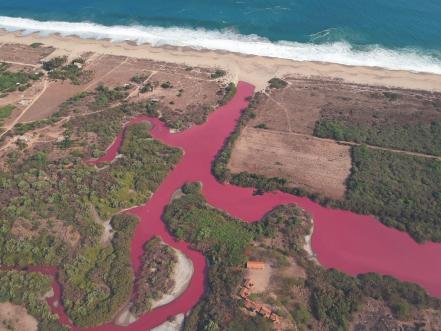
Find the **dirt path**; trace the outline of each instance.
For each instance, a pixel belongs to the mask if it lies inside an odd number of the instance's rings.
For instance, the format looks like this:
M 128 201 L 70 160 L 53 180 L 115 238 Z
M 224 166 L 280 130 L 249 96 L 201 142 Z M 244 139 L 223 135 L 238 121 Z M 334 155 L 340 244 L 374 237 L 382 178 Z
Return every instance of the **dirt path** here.
M 84 91 L 88 91 L 89 89 L 97 84 L 106 77 L 110 75 L 111 73 L 115 71 L 128 61 L 129 58 L 127 56 L 124 60 L 99 78 L 95 79 L 88 85 L 82 90 Z
M 42 91 L 40 91 L 38 95 L 34 98 L 30 104 L 24 108 L 20 115 L 8 126 L 6 127 L 4 132 L 0 134 L 0 138 L 1 138 L 16 125 L 19 121 L 24 115 L 37 101 L 45 92 L 47 90 L 49 83 L 48 85 L 48 81 L 45 77 L 44 80 L 44 85 Z
M 0 62 L 8 64 L 16 65 L 25 66 L 36 68 L 38 68 L 41 66 L 39 65 L 31 64 L 27 63 L 11 61 L 1 60 Z

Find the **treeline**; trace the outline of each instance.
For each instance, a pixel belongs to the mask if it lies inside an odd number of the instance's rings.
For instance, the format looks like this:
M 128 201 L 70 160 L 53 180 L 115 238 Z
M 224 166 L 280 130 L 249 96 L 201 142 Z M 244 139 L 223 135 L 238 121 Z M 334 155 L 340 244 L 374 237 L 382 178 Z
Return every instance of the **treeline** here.
M 76 325 L 82 327 L 98 325 L 111 320 L 123 305 L 129 301 L 132 292 L 134 277 L 130 256 L 130 244 L 138 221 L 136 217 L 129 215 L 122 214 L 112 217 L 111 224 L 114 234 L 110 246 L 106 247 L 93 246 L 85 247 L 76 259 L 63 265 L 60 275 L 60 281 L 63 287 L 62 300 L 66 311 L 68 315 Z
M 185 330 L 236 330 L 241 329 L 270 330 L 272 326 L 262 319 L 244 315 L 240 309 L 241 302 L 235 298 L 237 289 L 243 278 L 242 269 L 249 254 L 262 254 L 266 256 L 278 256 L 280 261 L 288 261 L 294 258 L 297 263 L 306 270 L 307 278 L 302 283 L 291 277 L 282 279 L 281 284 L 273 283 L 272 287 L 277 289 L 278 300 L 274 304 L 276 308 L 281 301 L 290 313 L 283 317 L 292 319 L 297 325 L 315 328 L 310 319 L 316 320 L 330 330 L 346 330 L 353 314 L 359 310 L 368 298 L 385 301 L 397 319 L 407 319 L 420 309 L 441 309 L 441 301 L 431 297 L 418 285 L 399 281 L 391 277 L 370 273 L 352 277 L 332 269 L 326 269 L 312 262 L 304 250 L 305 236 L 310 233 L 311 225 L 310 217 L 294 205 L 279 206 L 267 214 L 260 222 L 249 224 L 233 219 L 217 210 L 207 206 L 202 195 L 194 184 L 189 188 L 183 187 L 184 196 L 174 200 L 166 209 L 164 218 L 169 229 L 178 239 L 188 241 L 197 249 L 204 253 L 208 260 L 208 291 L 202 302 L 196 306 L 185 320 Z M 292 286 L 302 286 L 309 295 L 308 300 L 301 304 L 291 293 Z M 259 253 L 262 249 L 267 252 Z
M 151 310 L 152 304 L 155 300 L 160 300 L 166 294 L 170 293 L 174 289 L 175 282 L 172 276 L 177 260 L 176 254 L 173 249 L 163 243 L 159 237 L 155 237 L 147 242 L 144 247 L 144 252 L 141 259 L 142 263 L 141 267 L 135 281 L 134 293 L 130 310 L 134 315 L 139 316 Z
M 371 124 L 352 122 L 345 120 L 324 118 L 319 120 L 315 126 L 314 135 L 323 138 L 329 138 L 341 141 L 347 141 L 397 149 L 434 155 L 441 155 L 441 121 L 433 121 L 425 123 L 419 122 L 406 124 L 406 125 L 390 123 L 377 123 Z
M 44 297 L 52 288 L 51 283 L 51 279 L 47 276 L 36 272 L 16 271 L 8 271 L 0 270 L 0 302 L 10 302 L 14 304 L 24 306 L 29 314 L 35 317 L 38 321 L 38 331 L 67 331 L 68 329 L 60 324 L 58 320 L 58 316 L 52 313 Z
M 365 146 L 361 146 L 352 148 L 352 172 L 348 181 L 348 187 L 344 207 L 363 214 L 372 214 L 378 216 L 383 223 L 409 233 L 415 239 L 420 242 L 427 240 L 441 242 L 441 161 L 378 150 L 371 149 Z

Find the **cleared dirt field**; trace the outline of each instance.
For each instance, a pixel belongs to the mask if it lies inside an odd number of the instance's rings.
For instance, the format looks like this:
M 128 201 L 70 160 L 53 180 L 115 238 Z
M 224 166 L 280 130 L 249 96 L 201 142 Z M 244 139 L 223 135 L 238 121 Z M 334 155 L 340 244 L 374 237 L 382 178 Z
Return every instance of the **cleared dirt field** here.
M 55 49 L 51 47 L 38 47 L 34 48 L 30 46 L 26 45 L 12 44 L 4 44 L 0 46 L 0 61 L 14 62 L 35 65 L 39 64 L 41 60 L 51 54 Z
M 233 150 L 229 165 L 232 172 L 237 173 L 244 171 L 259 174 L 270 177 L 277 177 L 286 178 L 291 186 L 300 187 L 310 192 L 320 192 L 328 197 L 338 199 L 343 198 L 346 189 L 345 182 L 350 173 L 351 163 L 350 148 L 333 142 L 325 141 L 309 136 L 257 129 L 246 127 L 236 143 Z
M 4 303 L 0 303 L 0 331 L 8 331 L 12 330 L 17 331 L 36 331 L 38 324 L 36 319 L 27 313 L 26 309 L 23 307 L 9 303 L 8 301 Z
M 338 80 L 306 78 L 291 78 L 286 79 L 288 86 L 281 89 L 267 89 L 264 94 L 260 96 L 255 119 L 248 125 L 252 126 L 264 124 L 270 129 L 274 130 L 312 134 L 316 123 L 321 118 L 342 118 L 361 123 L 373 123 L 392 122 L 404 125 L 408 123 L 425 122 L 441 119 L 441 93 L 399 89 L 353 84 Z

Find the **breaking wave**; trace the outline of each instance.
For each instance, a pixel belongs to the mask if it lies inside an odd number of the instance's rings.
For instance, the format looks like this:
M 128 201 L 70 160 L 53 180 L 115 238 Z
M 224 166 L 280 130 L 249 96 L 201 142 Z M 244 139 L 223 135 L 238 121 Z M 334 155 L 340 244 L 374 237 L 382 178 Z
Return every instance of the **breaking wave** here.
M 376 45 L 357 47 L 343 41 L 322 44 L 281 41 L 273 42 L 257 35 L 243 35 L 231 30 L 213 30 L 173 27 L 143 26 L 138 25 L 128 26 L 108 26 L 86 22 L 79 23 L 50 21 L 39 21 L 31 19 L 0 16 L 0 27 L 8 31 L 19 31 L 24 34 L 39 32 L 42 36 L 57 33 L 63 36 L 74 35 L 82 38 L 107 39 L 114 41 L 132 41 L 139 44 L 146 43 L 156 46 L 166 45 L 236 52 L 246 54 L 288 59 L 300 61 L 316 61 L 358 66 L 379 67 L 394 70 L 403 70 L 441 74 L 441 57 L 415 49 L 406 48 L 402 49 L 388 49 Z

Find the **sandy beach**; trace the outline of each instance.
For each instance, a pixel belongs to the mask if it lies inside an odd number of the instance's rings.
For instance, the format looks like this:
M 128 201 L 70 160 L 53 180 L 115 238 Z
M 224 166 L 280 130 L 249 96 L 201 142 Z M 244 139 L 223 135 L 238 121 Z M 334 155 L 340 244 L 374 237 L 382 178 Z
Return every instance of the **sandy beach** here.
M 235 53 L 175 47 L 154 47 L 145 44 L 137 45 L 131 42 L 114 43 L 108 40 L 101 40 L 83 39 L 76 37 L 62 37 L 58 35 L 43 36 L 32 34 L 24 36 L 17 33 L 10 33 L 3 30 L 0 33 L 0 44 L 11 43 L 30 44 L 38 42 L 48 46 L 53 46 L 57 50 L 50 56 L 67 55 L 72 59 L 87 52 L 124 56 L 174 63 L 184 64 L 190 66 L 213 67 L 226 69 L 231 77 L 227 77 L 234 81 L 242 80 L 254 84 L 258 90 L 265 88 L 267 82 L 271 77 L 293 76 L 297 75 L 330 77 L 355 83 L 388 86 L 402 88 L 441 91 L 441 75 L 384 69 L 368 67 L 354 67 L 337 64 L 316 62 L 304 62 L 274 58 L 245 55 Z

